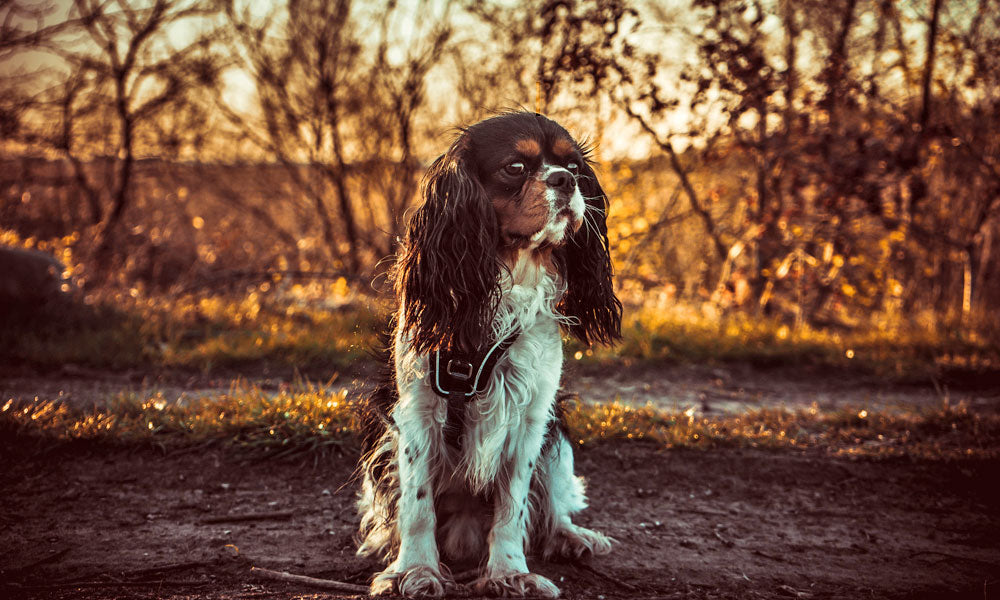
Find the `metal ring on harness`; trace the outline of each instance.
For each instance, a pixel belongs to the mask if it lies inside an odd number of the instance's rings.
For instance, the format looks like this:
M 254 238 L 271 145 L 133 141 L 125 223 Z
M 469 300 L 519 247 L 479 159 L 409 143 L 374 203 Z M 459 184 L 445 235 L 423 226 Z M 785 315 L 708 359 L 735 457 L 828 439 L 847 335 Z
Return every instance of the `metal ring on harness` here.
M 473 374 L 473 365 L 469 362 L 457 359 L 452 359 L 448 361 L 445 371 L 450 376 L 464 381 L 471 379 Z
M 472 355 L 460 354 L 456 352 L 437 350 L 429 356 L 431 385 L 436 394 L 448 400 L 448 408 L 445 426 L 445 439 L 452 446 L 459 447 L 465 406 L 476 394 L 484 392 L 497 363 L 519 336 L 520 332 L 516 331 L 505 338 L 494 343 L 485 353 L 478 351 Z

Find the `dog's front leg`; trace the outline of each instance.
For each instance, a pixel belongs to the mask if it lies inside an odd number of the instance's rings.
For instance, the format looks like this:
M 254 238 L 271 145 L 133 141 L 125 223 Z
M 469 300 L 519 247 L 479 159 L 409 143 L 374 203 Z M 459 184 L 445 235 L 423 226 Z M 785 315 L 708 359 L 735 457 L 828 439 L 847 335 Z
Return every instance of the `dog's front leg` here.
M 509 486 L 505 489 L 499 485 L 495 491 L 495 515 L 489 539 L 489 553 L 485 575 L 475 584 L 478 592 L 499 596 L 536 596 L 556 598 L 560 591 L 548 578 L 529 572 L 526 563 L 525 550 L 529 521 L 528 495 L 531 478 L 537 463 L 544 437 L 546 419 L 528 419 L 523 437 L 518 442 L 512 459 L 509 464 Z
M 437 398 L 416 393 L 403 395 L 393 416 L 397 429 L 396 459 L 398 464 L 400 494 L 397 505 L 397 524 L 400 544 L 397 557 L 373 582 L 371 588 L 372 595 L 396 592 L 405 596 L 440 596 L 444 594 L 446 580 L 442 577 L 435 535 L 436 518 L 434 504 L 434 481 L 432 470 L 441 441 L 439 427 L 433 419 L 433 403 Z

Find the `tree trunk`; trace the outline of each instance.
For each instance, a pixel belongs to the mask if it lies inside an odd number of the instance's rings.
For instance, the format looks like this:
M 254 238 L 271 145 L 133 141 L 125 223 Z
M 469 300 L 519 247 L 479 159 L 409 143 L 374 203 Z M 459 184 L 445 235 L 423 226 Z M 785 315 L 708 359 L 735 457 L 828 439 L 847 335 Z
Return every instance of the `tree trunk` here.
M 921 106 L 919 118 L 922 133 L 926 128 L 930 115 L 931 92 L 932 78 L 935 60 L 937 32 L 941 5 L 941 0 L 932 0 L 932 12 L 927 35 L 927 55 L 922 78 L 921 91 Z

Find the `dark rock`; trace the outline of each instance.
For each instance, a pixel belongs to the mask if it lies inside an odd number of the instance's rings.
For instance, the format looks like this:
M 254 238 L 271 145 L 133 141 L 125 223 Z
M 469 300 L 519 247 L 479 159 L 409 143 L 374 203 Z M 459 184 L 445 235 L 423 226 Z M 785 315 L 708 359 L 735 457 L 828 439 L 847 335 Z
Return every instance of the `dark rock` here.
M 41 251 L 7 247 L 0 247 L 0 314 L 4 318 L 42 314 L 54 309 L 56 310 L 73 304 L 73 294 L 76 290 L 71 281 L 64 276 L 65 266 L 50 255 Z

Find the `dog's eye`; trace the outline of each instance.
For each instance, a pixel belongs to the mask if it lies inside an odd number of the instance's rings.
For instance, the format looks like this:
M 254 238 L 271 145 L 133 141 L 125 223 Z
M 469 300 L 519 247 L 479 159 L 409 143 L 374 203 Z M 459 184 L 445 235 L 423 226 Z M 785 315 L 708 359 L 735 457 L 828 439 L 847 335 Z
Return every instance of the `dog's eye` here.
M 503 171 L 508 175 L 513 176 L 519 176 L 525 174 L 526 167 L 524 163 L 520 162 L 514 162 L 504 167 Z
M 567 164 L 567 168 L 569 171 L 575 175 L 579 173 L 579 168 L 578 164 L 574 162 L 571 162 Z

